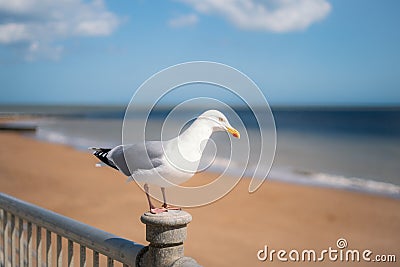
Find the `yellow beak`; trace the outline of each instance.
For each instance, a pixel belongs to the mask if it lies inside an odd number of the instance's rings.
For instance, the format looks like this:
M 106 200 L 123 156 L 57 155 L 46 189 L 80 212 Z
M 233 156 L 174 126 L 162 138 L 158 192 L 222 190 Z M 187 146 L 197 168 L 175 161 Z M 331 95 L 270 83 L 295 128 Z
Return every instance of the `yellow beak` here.
M 237 138 L 240 139 L 240 134 L 236 129 L 229 127 L 227 127 L 227 131 L 231 134 L 233 134 L 231 135 Z

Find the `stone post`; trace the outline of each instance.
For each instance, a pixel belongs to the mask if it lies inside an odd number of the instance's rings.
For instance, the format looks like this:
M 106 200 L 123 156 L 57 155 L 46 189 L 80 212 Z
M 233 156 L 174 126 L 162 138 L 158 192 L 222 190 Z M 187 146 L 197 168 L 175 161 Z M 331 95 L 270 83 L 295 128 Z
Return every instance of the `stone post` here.
M 153 214 L 149 212 L 145 213 L 141 216 L 141 222 L 146 225 L 146 240 L 150 242 L 148 246 L 142 249 L 137 256 L 137 266 L 172 267 L 199 267 L 196 261 L 191 258 L 184 256 L 184 248 L 183 243 L 187 236 L 187 224 L 192 221 L 192 216 L 187 212 L 179 210 L 168 210 L 170 211 L 157 214 Z

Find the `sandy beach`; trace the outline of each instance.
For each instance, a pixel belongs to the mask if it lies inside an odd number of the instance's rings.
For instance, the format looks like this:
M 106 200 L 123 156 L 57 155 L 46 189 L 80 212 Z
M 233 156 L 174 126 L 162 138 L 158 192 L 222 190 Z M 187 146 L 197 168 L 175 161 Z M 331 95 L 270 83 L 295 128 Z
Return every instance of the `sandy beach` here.
M 266 245 L 271 249 L 299 250 L 312 249 L 319 251 L 331 247 L 336 248 L 336 241 L 340 238 L 345 238 L 350 249 L 371 250 L 374 254 L 396 254 L 397 264 L 400 260 L 400 200 L 361 193 L 267 181 L 255 194 L 247 193 L 248 181 L 244 178 L 231 193 L 213 204 L 198 208 L 185 209 L 193 215 L 193 220 L 189 225 L 188 239 L 185 243 L 185 254 L 194 258 L 203 266 L 270 266 L 291 264 L 307 266 L 311 263 L 287 263 L 276 260 L 262 262 L 257 259 L 257 252 Z M 15 133 L 0 132 L 0 191 L 104 230 L 146 245 L 144 228 L 139 219 L 141 214 L 147 210 L 147 204 L 144 194 L 135 183 L 126 184 L 124 176 L 109 168 L 95 168 L 96 159 L 89 153 L 76 150 L 70 147 L 42 142 Z M 333 262 L 326 260 L 313 265 L 346 266 L 352 265 L 363 266 L 365 263 Z M 198 180 L 208 180 L 210 175 L 203 173 L 191 178 Z M 395 263 L 371 263 L 366 266 L 395 266 Z

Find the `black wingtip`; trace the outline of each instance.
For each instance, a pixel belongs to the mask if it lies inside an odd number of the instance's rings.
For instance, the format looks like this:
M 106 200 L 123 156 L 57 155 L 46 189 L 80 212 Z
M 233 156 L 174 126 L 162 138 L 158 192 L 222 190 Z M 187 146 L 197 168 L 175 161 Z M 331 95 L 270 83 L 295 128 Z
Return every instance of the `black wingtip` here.
M 107 165 L 119 171 L 119 169 L 115 166 L 113 162 L 110 161 L 107 157 L 109 151 L 111 151 L 111 149 L 107 148 L 98 148 L 100 149 L 96 149 L 93 153 L 97 158 Z

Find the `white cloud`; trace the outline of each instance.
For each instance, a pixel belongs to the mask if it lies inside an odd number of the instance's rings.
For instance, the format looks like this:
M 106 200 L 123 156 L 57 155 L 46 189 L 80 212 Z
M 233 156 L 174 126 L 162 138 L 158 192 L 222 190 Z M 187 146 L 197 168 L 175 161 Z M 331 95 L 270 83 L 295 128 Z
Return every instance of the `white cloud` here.
M 198 16 L 195 14 L 188 14 L 186 15 L 182 15 L 178 17 L 171 19 L 168 23 L 170 27 L 174 27 L 175 28 L 189 26 L 195 25 L 198 21 Z
M 0 24 L 0 43 L 7 44 L 20 41 L 23 40 L 27 40 L 31 39 L 29 37 L 30 35 L 27 29 L 26 25 L 19 23 L 8 23 L 6 24 Z
M 30 43 L 30 44 L 28 48 L 26 52 L 25 50 L 25 57 L 24 55 L 25 60 L 29 61 L 33 61 L 37 59 L 38 58 L 46 58 L 54 60 L 58 60 L 61 56 L 64 49 L 62 46 L 53 44 L 50 46 L 49 44 L 45 43 L 41 43 L 38 41 L 37 41 Z
M 313 23 L 326 17 L 331 9 L 331 5 L 325 0 L 177 0 L 192 6 L 197 12 L 205 14 L 218 15 L 223 17 L 236 26 L 243 29 L 252 30 L 258 30 L 276 32 L 286 32 L 306 29 Z
M 94 0 L 90 2 L 82 0 L 60 0 L 56 1 L 50 0 L 0 0 L 0 44 L 19 47 L 17 48 L 25 47 L 23 50 L 27 59 L 32 60 L 38 57 L 46 57 L 54 59 L 59 58 L 64 48 L 56 43 L 73 36 L 106 36 L 111 34 L 117 27 L 120 23 L 120 19 L 114 14 L 107 10 L 102 0 Z

